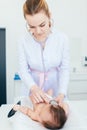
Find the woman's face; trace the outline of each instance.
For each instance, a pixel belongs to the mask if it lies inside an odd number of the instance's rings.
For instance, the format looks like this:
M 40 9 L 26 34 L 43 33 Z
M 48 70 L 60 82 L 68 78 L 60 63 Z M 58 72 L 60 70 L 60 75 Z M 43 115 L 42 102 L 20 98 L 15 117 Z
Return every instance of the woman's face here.
M 42 42 L 44 42 L 46 39 L 50 31 L 50 26 L 49 25 L 50 21 L 50 17 L 49 19 L 46 14 L 42 11 L 39 12 L 39 13 L 32 15 L 26 15 L 26 20 L 29 27 L 29 30 L 37 41 Z

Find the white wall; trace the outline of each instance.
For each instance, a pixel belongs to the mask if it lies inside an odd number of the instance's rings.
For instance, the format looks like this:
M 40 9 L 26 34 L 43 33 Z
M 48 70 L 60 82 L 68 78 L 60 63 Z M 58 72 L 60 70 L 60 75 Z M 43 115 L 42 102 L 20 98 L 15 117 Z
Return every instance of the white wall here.
M 87 28 L 87 1 L 85 0 L 47 0 L 52 10 L 52 14 L 54 22 L 54 27 L 55 25 L 58 30 L 65 32 L 69 37 L 70 41 L 70 45 L 71 63 L 71 70 L 72 72 L 72 68 L 76 67 L 76 71 L 81 72 L 81 73 L 85 71 L 87 72 L 87 69 L 82 66 L 82 58 L 86 55 L 87 57 L 87 30 L 86 32 Z M 7 79 L 7 102 L 10 103 L 13 101 L 14 85 L 14 80 L 13 80 L 15 72 L 17 72 L 17 52 L 16 54 L 17 41 L 19 37 L 25 29 L 25 21 L 23 15 L 22 8 L 23 2 L 26 0 L 0 0 L 0 27 L 6 27 L 6 61 Z
M 55 26 L 60 30 L 63 31 L 67 34 L 68 34 L 70 42 L 70 46 L 71 60 L 71 68 L 72 66 L 71 71 L 74 68 L 76 68 L 77 71 L 85 71 L 85 68 L 82 66 L 83 62 L 83 58 L 86 54 L 87 57 L 87 1 L 85 0 L 55 0 L 55 2 L 51 0 L 48 0 L 49 2 L 52 1 L 52 5 L 51 3 L 50 5 L 52 9 L 53 15 L 53 19 L 55 19 L 54 24 L 55 22 Z
M 7 101 L 8 103 L 12 102 L 13 98 L 14 88 L 13 90 L 14 86 L 14 80 L 13 80 L 15 72 L 17 71 L 17 61 L 16 50 L 17 40 L 19 37 L 24 28 L 25 24 L 22 12 L 22 5 L 24 0 L 0 0 L 0 27 L 6 27 L 6 65 L 7 81 Z

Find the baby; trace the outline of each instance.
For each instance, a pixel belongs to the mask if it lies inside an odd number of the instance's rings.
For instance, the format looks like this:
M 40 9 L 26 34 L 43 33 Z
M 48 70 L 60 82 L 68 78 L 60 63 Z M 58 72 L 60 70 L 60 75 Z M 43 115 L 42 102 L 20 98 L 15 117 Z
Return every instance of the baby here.
M 19 111 L 28 116 L 33 120 L 39 122 L 45 127 L 49 129 L 59 129 L 63 127 L 67 119 L 68 113 L 69 108 L 67 103 L 63 103 L 60 105 L 59 106 L 57 102 L 53 103 L 51 102 L 55 100 L 51 100 L 50 103 L 47 103 L 45 102 L 37 104 L 33 104 L 33 109 L 32 109 L 28 107 L 17 105 L 16 105 L 12 108 L 16 111 Z

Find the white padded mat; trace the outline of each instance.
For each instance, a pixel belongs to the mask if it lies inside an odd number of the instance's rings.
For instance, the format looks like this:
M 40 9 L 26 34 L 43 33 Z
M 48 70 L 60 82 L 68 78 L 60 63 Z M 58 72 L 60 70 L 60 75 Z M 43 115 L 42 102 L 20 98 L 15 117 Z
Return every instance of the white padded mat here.
M 0 109 L 0 129 L 3 130 L 48 130 L 42 126 L 38 123 L 34 121 L 33 121 L 28 117 L 27 116 L 22 114 L 23 113 L 18 112 L 12 117 L 11 118 L 7 118 L 7 115 L 9 111 L 12 107 L 14 105 L 5 105 L 7 106 L 2 106 Z M 84 113 L 84 107 L 86 103 L 87 105 L 87 100 L 85 103 L 85 101 L 81 101 L 81 102 L 80 104 L 80 101 L 69 101 L 70 109 L 70 114 L 66 123 L 63 129 L 61 130 L 87 130 L 87 113 L 85 110 L 86 113 Z M 21 101 L 22 101 L 22 105 L 31 106 L 32 106 L 31 102 L 26 98 L 22 98 Z M 77 109 L 77 105 L 78 103 L 79 107 Z M 84 106 L 83 107 L 83 102 L 84 102 Z M 83 114 L 82 112 L 83 110 Z M 81 104 L 82 103 L 82 106 Z

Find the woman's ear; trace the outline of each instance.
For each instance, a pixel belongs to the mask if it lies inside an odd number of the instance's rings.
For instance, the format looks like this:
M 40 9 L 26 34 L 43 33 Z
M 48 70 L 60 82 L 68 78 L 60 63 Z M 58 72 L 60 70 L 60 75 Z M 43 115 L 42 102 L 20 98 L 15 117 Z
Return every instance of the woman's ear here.
M 49 26 L 50 28 L 53 24 L 53 20 L 51 16 L 52 16 L 50 12 L 49 14 Z
M 52 15 L 50 11 L 49 16 L 51 20 Z

